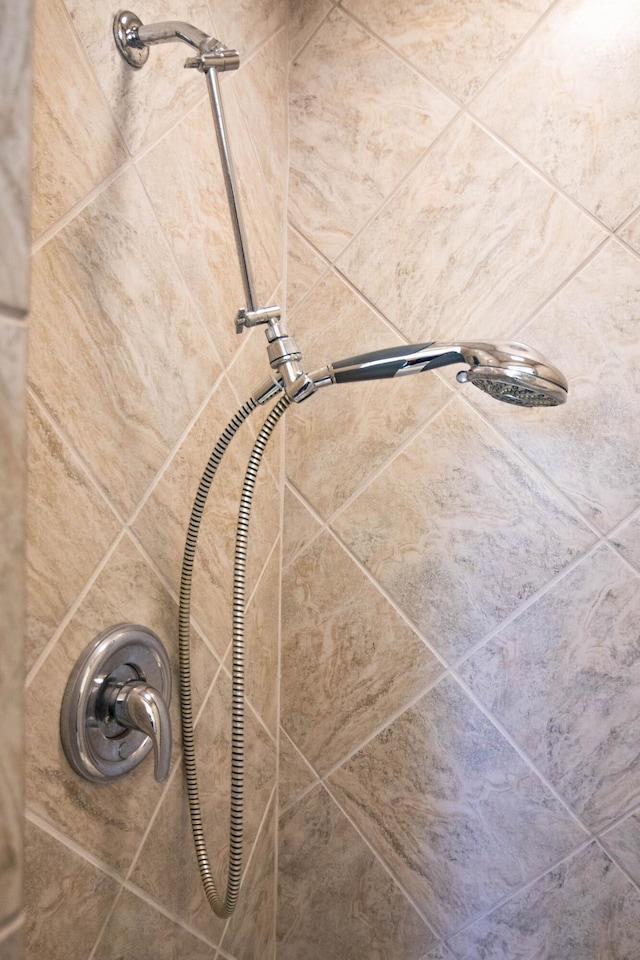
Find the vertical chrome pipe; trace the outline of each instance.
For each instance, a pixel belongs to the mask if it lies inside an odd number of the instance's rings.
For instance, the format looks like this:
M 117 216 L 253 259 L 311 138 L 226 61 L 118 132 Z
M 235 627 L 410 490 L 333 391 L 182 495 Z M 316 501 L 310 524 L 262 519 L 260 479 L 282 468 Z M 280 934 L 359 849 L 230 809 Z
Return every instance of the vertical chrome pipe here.
M 206 71 L 207 83 L 226 189 L 245 295 L 249 309 L 253 312 L 257 307 L 257 300 L 255 296 L 246 240 L 237 196 L 237 192 L 231 159 L 217 73 L 216 68 L 211 68 Z

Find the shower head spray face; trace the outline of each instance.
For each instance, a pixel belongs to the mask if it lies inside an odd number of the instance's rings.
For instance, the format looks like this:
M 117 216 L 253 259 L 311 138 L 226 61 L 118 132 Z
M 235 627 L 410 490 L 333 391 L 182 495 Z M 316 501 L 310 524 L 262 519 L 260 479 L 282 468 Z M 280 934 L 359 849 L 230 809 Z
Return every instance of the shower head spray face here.
M 566 403 L 568 387 L 566 380 L 560 371 L 551 365 L 537 352 L 519 343 L 498 343 L 500 344 L 461 345 L 470 369 L 457 374 L 459 382 L 469 382 L 495 399 L 518 406 L 531 407 L 539 406 L 552 407 Z

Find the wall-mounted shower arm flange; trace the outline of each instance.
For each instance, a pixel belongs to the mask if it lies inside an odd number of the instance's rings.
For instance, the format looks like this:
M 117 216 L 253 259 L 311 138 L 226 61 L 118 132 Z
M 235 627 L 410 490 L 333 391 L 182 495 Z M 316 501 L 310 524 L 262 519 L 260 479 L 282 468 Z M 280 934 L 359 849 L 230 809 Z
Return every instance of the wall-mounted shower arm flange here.
M 185 66 L 206 70 L 214 68 L 218 70 L 230 70 L 237 69 L 239 65 L 239 53 L 228 48 L 216 38 L 212 37 L 193 25 L 179 21 L 171 21 L 145 25 L 136 14 L 130 11 L 121 11 L 114 17 L 113 30 L 116 45 L 121 55 L 130 66 L 139 69 L 146 63 L 151 45 L 181 41 L 196 49 L 201 56 L 187 61 Z

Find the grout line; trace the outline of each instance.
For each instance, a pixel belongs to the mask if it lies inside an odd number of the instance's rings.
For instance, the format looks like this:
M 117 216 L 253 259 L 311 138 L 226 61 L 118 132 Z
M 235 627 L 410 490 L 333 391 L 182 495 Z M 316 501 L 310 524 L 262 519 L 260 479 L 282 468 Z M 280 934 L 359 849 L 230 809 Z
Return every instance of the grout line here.
M 316 26 L 308 37 L 302 43 L 295 53 L 289 53 L 289 66 L 293 67 L 295 62 L 303 53 L 312 42 L 331 14 L 336 8 L 334 5 L 333 0 L 327 0 L 330 4 L 329 8 L 321 18 Z
M 122 883 L 124 878 L 113 866 L 100 859 L 33 810 L 27 806 L 25 813 L 25 820 L 37 827 L 87 862 L 118 883 Z
M 606 843 L 600 836 L 595 836 L 595 842 L 600 849 L 615 865 L 622 873 L 631 884 L 636 891 L 640 894 L 640 881 L 634 877 L 624 865 L 618 856 L 610 849 Z
M 106 930 L 109 923 L 122 896 L 124 888 L 121 884 L 117 891 L 114 899 L 109 909 L 101 926 L 87 960 L 94 960 L 95 954 Z
M 16 915 L 12 915 L 4 920 L 2 926 L 0 926 L 0 944 L 14 934 L 20 931 L 25 924 L 25 913 L 21 911 Z
M 57 644 L 60 637 L 66 629 L 92 588 L 124 537 L 126 532 L 123 528 L 116 536 L 113 542 L 95 568 L 86 583 L 69 608 L 27 675 L 25 682 L 25 689 L 29 688 L 45 662 Z
M 280 740 L 285 737 L 294 752 L 312 777 L 314 780 L 305 787 L 290 801 L 280 807 L 278 811 L 278 818 L 286 813 L 314 788 L 321 781 L 321 777 L 314 769 L 307 760 L 284 728 L 280 722 L 279 727 Z

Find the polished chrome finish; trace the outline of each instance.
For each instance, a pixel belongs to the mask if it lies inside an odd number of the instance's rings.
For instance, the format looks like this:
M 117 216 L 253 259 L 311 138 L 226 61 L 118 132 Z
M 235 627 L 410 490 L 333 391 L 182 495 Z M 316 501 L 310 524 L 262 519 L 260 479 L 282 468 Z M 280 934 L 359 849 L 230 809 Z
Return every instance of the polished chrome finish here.
M 231 158 L 222 103 L 217 75 L 217 71 L 212 69 L 206 72 L 206 76 L 210 102 L 221 161 L 230 214 L 232 223 L 243 286 L 249 312 L 256 311 L 257 305 L 243 224 L 238 199 L 238 195 Z
M 171 746 L 171 727 L 167 708 L 171 695 L 171 677 L 169 660 L 161 642 L 154 632 L 141 625 L 123 623 L 109 628 L 92 640 L 80 656 L 69 678 L 62 703 L 60 722 L 61 739 L 65 754 L 71 766 L 80 776 L 95 782 L 101 782 L 125 775 L 142 761 L 154 746 L 156 779 L 167 779 Z
M 316 388 L 335 383 L 351 382 L 375 379 L 387 379 L 409 375 L 456 363 L 467 363 L 470 368 L 457 374 L 458 382 L 469 382 L 496 399 L 521 406 L 556 406 L 566 402 L 568 387 L 565 377 L 539 353 L 523 344 L 510 342 L 486 343 L 463 342 L 448 344 L 430 343 L 389 348 L 335 362 L 309 375 Z
M 220 42 L 215 38 L 209 36 L 198 28 L 181 21 L 164 22 L 139 26 L 137 32 L 138 41 L 145 46 L 181 41 L 201 52 L 205 52 L 220 46 Z
M 244 327 L 248 328 L 266 324 L 271 320 L 279 320 L 281 316 L 281 309 L 279 305 L 275 305 L 250 311 L 245 308 L 239 308 L 236 320 L 236 333 L 242 333 Z
M 240 65 L 240 56 L 237 50 L 227 48 L 222 45 L 208 53 L 202 53 L 197 57 L 187 58 L 184 64 L 184 68 L 193 68 L 197 69 L 201 72 L 206 72 L 211 69 L 223 72 L 237 70 Z
M 138 16 L 129 11 L 121 11 L 114 17 L 113 28 L 114 39 L 119 53 L 130 66 L 138 70 L 147 62 L 149 55 L 149 49 L 139 40 L 138 31 L 142 24 Z

